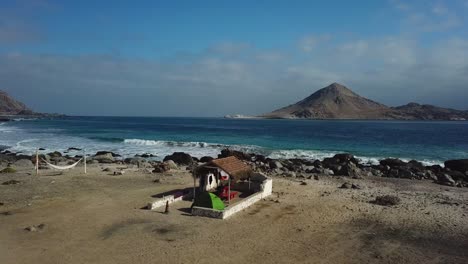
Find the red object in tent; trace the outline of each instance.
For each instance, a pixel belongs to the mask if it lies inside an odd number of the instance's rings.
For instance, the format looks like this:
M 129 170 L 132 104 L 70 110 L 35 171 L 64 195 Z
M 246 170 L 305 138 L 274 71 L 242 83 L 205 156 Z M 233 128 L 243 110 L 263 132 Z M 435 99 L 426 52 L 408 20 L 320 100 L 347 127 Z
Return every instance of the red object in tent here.
M 225 199 L 230 198 L 230 200 L 234 198 L 238 193 L 239 192 L 233 191 L 231 189 L 230 196 L 229 195 L 229 187 L 227 186 L 225 186 L 222 191 L 220 195 L 220 198 Z

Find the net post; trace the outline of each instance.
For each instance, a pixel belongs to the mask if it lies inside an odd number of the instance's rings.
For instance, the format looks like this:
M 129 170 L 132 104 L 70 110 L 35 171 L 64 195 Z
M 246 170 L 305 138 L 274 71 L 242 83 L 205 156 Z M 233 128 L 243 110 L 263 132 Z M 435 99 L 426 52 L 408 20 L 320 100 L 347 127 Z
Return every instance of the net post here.
M 39 170 L 39 158 L 38 151 L 40 150 L 36 149 L 36 169 L 35 167 L 36 171 L 36 176 L 38 176 Z
M 87 169 L 86 154 L 86 150 L 83 150 L 83 154 L 84 166 L 84 173 L 87 174 Z

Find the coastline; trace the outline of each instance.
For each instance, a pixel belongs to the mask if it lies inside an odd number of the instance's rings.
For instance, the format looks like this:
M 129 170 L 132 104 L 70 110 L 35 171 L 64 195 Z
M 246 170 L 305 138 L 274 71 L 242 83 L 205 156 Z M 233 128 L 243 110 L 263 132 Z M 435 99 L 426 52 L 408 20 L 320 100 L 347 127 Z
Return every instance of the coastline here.
M 316 175 L 321 175 L 356 178 L 371 177 L 401 178 L 415 180 L 429 180 L 442 185 L 462 187 L 468 187 L 468 159 L 452 160 L 445 161 L 443 165 L 427 165 L 415 160 L 405 161 L 395 158 L 380 159 L 377 164 L 363 163 L 359 158 L 347 153 L 336 154 L 332 157 L 314 160 L 297 158 L 285 159 L 273 159 L 260 154 L 244 152 L 227 148 L 222 150 L 217 156 L 206 156 L 199 158 L 191 156 L 189 153 L 177 152 L 167 156 L 162 160 L 156 160 L 154 155 L 147 153 L 130 157 L 125 157 L 111 151 L 99 151 L 93 155 L 87 154 L 87 163 L 94 164 L 116 164 L 127 165 L 144 164 L 157 169 L 164 165 L 164 161 L 171 160 L 178 164 L 182 163 L 190 167 L 196 166 L 214 158 L 219 158 L 231 156 L 235 156 L 253 167 L 256 171 L 271 175 L 279 175 L 292 178 L 312 178 Z M 73 147 L 64 152 L 55 151 L 42 154 L 47 150 L 41 149 L 40 159 L 59 165 L 70 165 L 83 157 L 82 149 Z M 27 155 L 20 153 L 14 153 L 7 150 L 0 150 L 0 169 L 21 164 L 35 163 L 35 155 Z M 46 168 L 45 163 L 41 161 L 41 166 Z

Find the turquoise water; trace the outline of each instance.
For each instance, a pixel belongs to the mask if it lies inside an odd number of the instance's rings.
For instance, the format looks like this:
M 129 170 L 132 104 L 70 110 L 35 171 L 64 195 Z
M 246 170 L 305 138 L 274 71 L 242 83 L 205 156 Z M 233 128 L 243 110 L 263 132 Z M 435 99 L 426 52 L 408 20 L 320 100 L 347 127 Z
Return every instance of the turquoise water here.
M 423 122 L 395 121 L 350 121 L 312 120 L 269 120 L 202 118 L 164 118 L 118 117 L 68 117 L 68 118 L 49 120 L 26 120 L 0 124 L 0 145 L 9 146 L 11 150 L 32 153 L 36 148 L 43 147 L 48 151 L 55 150 L 64 151 L 70 147 L 84 148 L 89 154 L 99 150 L 111 150 L 126 156 L 132 156 L 136 154 L 151 153 L 160 158 L 175 151 L 184 151 L 196 156 L 210 155 L 215 156 L 225 147 L 265 154 L 275 158 L 291 158 L 295 157 L 312 159 L 327 157 L 340 152 L 348 152 L 360 157 L 365 161 L 375 162 L 379 159 L 389 157 L 397 157 L 405 159 L 416 159 L 431 164 L 454 158 L 468 158 L 468 122 Z

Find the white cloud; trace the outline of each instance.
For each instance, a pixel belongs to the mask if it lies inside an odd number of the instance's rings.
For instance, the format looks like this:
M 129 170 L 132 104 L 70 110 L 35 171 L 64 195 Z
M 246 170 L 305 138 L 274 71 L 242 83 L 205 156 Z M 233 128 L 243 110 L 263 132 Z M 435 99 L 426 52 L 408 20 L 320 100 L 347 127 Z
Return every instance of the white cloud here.
M 313 51 L 318 45 L 331 39 L 331 36 L 329 35 L 316 35 L 318 36 L 313 35 L 309 35 L 302 38 L 299 42 L 299 48 L 303 51 L 307 53 Z

